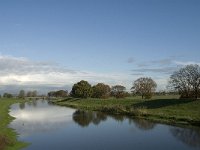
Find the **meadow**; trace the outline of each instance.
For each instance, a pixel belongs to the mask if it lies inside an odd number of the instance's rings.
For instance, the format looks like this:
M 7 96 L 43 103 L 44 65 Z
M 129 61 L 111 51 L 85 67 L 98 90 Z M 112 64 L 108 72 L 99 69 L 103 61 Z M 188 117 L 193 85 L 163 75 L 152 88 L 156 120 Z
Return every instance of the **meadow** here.
M 135 97 L 130 97 L 118 99 L 114 98 L 105 99 L 89 98 L 85 99 L 75 98 L 70 97 L 68 98 L 58 100 L 54 100 L 53 103 L 58 105 L 71 107 L 81 109 L 87 110 L 100 111 L 109 113 L 114 114 L 127 115 L 131 117 L 148 119 L 149 120 L 170 124 L 178 124 L 189 125 L 200 126 L 200 100 L 184 99 L 179 99 L 179 95 L 168 95 L 166 96 L 155 96 L 151 99 L 150 100 L 140 99 L 142 98 L 137 96 Z

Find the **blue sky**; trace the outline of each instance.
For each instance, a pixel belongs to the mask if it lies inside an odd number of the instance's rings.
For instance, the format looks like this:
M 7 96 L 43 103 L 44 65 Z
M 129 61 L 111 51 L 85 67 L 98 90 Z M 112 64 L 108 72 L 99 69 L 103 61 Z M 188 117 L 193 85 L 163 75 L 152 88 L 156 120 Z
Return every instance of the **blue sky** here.
M 0 66 L 5 65 L 9 61 L 10 66 L 0 72 L 7 72 L 7 74 L 1 73 L 0 79 L 1 89 L 13 85 L 26 85 L 35 82 L 34 77 L 27 73 L 26 68 L 28 70 L 32 67 L 33 74 L 39 77 L 37 79 L 45 78 L 46 72 L 42 74 L 39 70 L 44 67 L 44 64 L 48 64 L 48 70 L 51 75 L 52 81 L 47 76 L 45 80 L 39 80 L 35 88 L 41 85 L 57 85 L 70 88 L 72 84 L 82 78 L 88 80 L 92 83 L 99 81 L 111 84 L 124 84 L 127 88 L 131 88 L 131 83 L 137 78 L 141 76 L 150 76 L 161 84 L 160 89 L 165 87 L 167 79 L 172 72 L 182 65 L 194 63 L 200 64 L 200 0 L 83 0 L 0 0 Z M 51 74 L 63 73 L 61 80 L 67 81 L 60 84 L 56 84 L 58 77 Z M 65 72 L 60 70 L 68 70 L 76 72 L 76 77 Z M 16 69 L 22 68 L 20 75 Z M 31 65 L 24 68 L 21 64 Z M 33 69 L 33 65 L 38 67 Z

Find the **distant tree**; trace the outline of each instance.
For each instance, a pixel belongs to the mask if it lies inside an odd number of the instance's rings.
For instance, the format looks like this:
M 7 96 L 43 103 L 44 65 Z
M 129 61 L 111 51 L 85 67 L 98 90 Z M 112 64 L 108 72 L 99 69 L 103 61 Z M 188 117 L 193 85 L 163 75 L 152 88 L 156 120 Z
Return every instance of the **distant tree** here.
M 125 92 L 125 97 L 129 97 L 133 95 L 132 94 L 128 92 Z
M 173 88 L 178 91 L 181 96 L 181 98 L 198 98 L 200 94 L 200 66 L 195 64 L 196 65 L 188 65 L 182 68 L 177 71 L 174 72 L 170 77 L 169 85 Z
M 82 98 L 86 98 L 91 97 L 93 92 L 92 93 L 92 89 L 91 85 L 86 81 L 82 80 L 81 81 L 73 85 L 71 93 L 71 96 L 76 97 Z
M 66 90 L 67 91 L 63 90 L 60 90 L 55 92 L 57 98 L 58 97 L 67 97 L 68 95 L 68 91 Z
M 120 85 L 116 85 L 112 87 L 111 90 L 111 95 L 117 98 L 122 98 L 126 96 L 126 91 L 125 93 L 126 88 L 124 86 Z
M 57 91 L 52 91 L 48 93 L 48 97 L 67 97 L 68 95 L 68 91 L 66 90 L 61 90 Z
M 93 91 L 93 93 L 92 97 L 97 98 L 108 98 L 111 90 L 110 86 L 102 83 L 98 83 L 98 84 L 92 87 Z
M 47 95 L 49 96 L 47 97 L 57 97 L 55 95 L 55 91 L 51 91 L 50 92 L 49 91 Z
M 33 91 L 28 91 L 27 93 L 27 97 L 37 97 L 37 91 L 35 90 Z
M 18 95 L 19 98 L 25 98 L 25 91 L 24 90 L 20 90 L 19 94 Z
M 37 97 L 37 91 L 35 90 L 33 91 L 32 92 L 32 97 Z
M 14 96 L 12 94 L 8 93 L 4 93 L 3 96 L 5 98 L 12 98 Z
M 155 92 L 155 95 L 161 96 L 162 95 L 166 95 L 167 93 L 167 92 L 163 90 L 159 90 L 161 91 Z
M 28 91 L 26 95 L 28 97 L 32 97 L 32 91 Z
M 144 77 L 140 78 L 135 81 L 134 80 L 133 87 L 130 89 L 134 90 L 131 92 L 138 94 L 140 94 L 142 96 L 142 100 L 144 98 L 148 99 L 151 98 L 156 89 L 157 85 L 155 81 L 152 79 L 147 77 Z

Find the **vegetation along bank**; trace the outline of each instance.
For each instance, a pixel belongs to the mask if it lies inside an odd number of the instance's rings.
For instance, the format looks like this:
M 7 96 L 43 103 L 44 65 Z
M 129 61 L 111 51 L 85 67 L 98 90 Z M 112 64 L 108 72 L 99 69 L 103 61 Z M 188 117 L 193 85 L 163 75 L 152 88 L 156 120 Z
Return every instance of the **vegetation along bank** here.
M 11 150 L 15 150 L 20 149 L 28 145 L 27 143 L 24 143 L 17 140 L 17 133 L 12 129 L 8 127 L 9 124 L 14 118 L 9 115 L 9 108 L 11 104 L 17 103 L 24 102 L 24 100 L 22 100 L 11 98 L 8 99 L 2 98 L 0 100 L 0 150 L 6 149 Z
M 131 117 L 137 118 L 141 118 L 163 123 L 172 124 L 176 124 L 189 125 L 200 126 L 200 101 L 198 100 L 186 99 L 179 99 L 179 96 L 167 95 L 169 96 L 154 96 L 152 99 L 148 100 L 142 99 L 139 97 L 129 97 L 116 99 L 116 98 L 103 99 L 91 98 L 83 99 L 77 98 L 73 98 L 71 97 L 60 100 L 54 100 L 52 101 L 53 103 L 58 105 L 71 107 L 79 109 L 98 111 L 107 112 L 107 113 L 116 114 L 127 115 Z
M 80 109 L 99 111 L 115 114 L 130 115 L 128 116 L 142 118 L 172 124 L 183 124 L 200 126 L 200 65 L 188 65 L 174 72 L 170 77 L 169 83 L 169 87 L 173 92 L 171 93 L 178 95 L 171 95 L 169 91 L 167 94 L 167 92 L 156 94 L 157 83 L 150 77 L 141 77 L 134 81 L 131 90 L 132 93 L 128 93 L 125 87 L 121 85 L 116 85 L 111 87 L 103 83 L 99 83 L 93 86 L 91 86 L 88 82 L 83 80 L 73 85 L 72 89 L 70 93 L 70 97 L 55 101 L 53 103 L 64 106 L 68 106 L 73 107 Z M 50 98 L 55 96 L 51 92 L 47 94 Z

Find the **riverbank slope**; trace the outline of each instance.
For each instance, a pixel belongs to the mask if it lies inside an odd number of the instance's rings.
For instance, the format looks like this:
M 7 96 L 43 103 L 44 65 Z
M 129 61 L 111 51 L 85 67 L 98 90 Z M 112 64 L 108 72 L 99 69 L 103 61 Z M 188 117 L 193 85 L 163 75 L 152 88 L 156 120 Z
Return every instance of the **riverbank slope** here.
M 111 99 L 100 99 L 90 98 L 86 99 L 72 98 L 71 97 L 64 99 L 51 101 L 55 104 L 62 106 L 66 106 L 75 108 L 79 109 L 99 111 L 105 112 L 113 114 L 118 114 L 132 116 L 130 117 L 142 118 L 158 122 L 161 122 L 169 124 L 180 124 L 189 125 L 200 126 L 200 100 L 182 100 L 178 99 L 178 96 L 156 96 L 152 98 L 154 99 L 148 100 L 143 100 L 139 97 L 129 97 L 121 99 L 109 98 Z
M 17 103 L 24 102 L 23 100 L 15 99 L 9 99 L 1 98 L 0 101 L 0 148 L 1 150 L 5 149 L 10 150 L 15 150 L 23 148 L 23 147 L 27 146 L 27 144 L 19 141 L 17 141 L 17 133 L 12 129 L 8 127 L 9 124 L 14 118 L 9 115 L 9 108 L 11 104 Z

